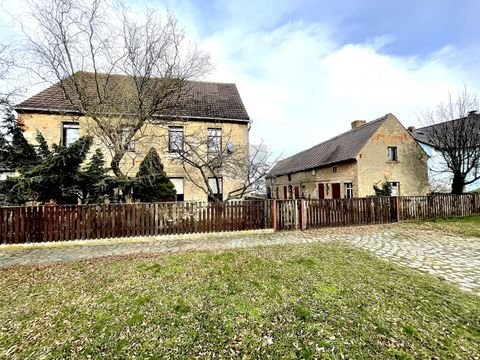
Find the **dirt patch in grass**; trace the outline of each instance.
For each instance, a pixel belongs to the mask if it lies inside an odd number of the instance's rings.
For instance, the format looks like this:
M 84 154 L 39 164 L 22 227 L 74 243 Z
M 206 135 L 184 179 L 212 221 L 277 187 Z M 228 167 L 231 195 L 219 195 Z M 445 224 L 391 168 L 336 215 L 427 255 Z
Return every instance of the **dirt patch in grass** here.
M 480 351 L 480 298 L 458 290 L 455 286 L 421 273 L 382 261 L 367 253 L 339 244 L 312 244 L 289 246 L 277 246 L 213 253 L 190 253 L 165 256 L 150 256 L 113 258 L 47 266 L 13 267 L 0 269 L 0 358 L 36 358 L 47 357 L 100 358 L 160 357 L 165 358 L 205 357 L 290 358 L 391 358 L 475 358 Z

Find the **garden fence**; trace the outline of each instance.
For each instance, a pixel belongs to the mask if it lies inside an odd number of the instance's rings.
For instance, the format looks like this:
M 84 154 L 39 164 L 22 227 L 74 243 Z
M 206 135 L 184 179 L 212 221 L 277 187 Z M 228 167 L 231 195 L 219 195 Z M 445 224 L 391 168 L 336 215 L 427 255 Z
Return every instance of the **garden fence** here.
M 383 224 L 408 220 L 425 220 L 443 217 L 476 215 L 480 214 L 480 194 L 455 195 L 411 196 L 316 200 L 272 200 L 250 201 L 231 201 L 223 203 L 202 203 L 198 202 L 172 203 L 87 205 L 0 207 L 0 244 L 38 243 L 38 242 L 147 236 L 267 229 L 281 230 L 302 229 L 331 226 L 344 226 L 368 224 Z

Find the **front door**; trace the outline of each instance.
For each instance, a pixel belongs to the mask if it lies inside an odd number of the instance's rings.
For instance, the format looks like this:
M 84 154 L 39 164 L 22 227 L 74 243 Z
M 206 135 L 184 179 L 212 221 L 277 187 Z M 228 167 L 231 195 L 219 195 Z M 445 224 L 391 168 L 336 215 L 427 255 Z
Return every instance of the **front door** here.
M 335 199 L 340 199 L 341 195 L 340 194 L 340 183 L 332 183 L 332 198 Z
M 319 183 L 318 186 L 318 193 L 319 199 L 325 199 L 325 188 L 323 183 Z

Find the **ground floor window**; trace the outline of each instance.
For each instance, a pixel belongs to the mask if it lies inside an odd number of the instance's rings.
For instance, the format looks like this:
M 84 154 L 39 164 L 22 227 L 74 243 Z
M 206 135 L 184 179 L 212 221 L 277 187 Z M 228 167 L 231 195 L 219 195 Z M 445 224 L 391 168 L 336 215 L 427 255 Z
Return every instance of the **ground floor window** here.
M 344 193 L 344 197 L 349 199 L 352 198 L 353 198 L 353 184 L 351 183 L 345 183 L 344 185 L 345 189 Z
M 176 178 L 170 178 L 170 179 L 174 186 L 176 191 L 176 201 L 184 201 L 184 178 L 180 177 Z
M 391 190 L 391 196 L 399 196 L 400 194 L 400 183 L 398 182 L 390 182 Z
M 213 194 L 213 197 L 209 196 L 209 201 L 214 201 L 212 200 L 216 199 L 220 201 L 223 201 L 223 180 L 220 176 L 220 178 L 219 178 L 212 177 L 208 178 L 209 185 L 212 190 Z

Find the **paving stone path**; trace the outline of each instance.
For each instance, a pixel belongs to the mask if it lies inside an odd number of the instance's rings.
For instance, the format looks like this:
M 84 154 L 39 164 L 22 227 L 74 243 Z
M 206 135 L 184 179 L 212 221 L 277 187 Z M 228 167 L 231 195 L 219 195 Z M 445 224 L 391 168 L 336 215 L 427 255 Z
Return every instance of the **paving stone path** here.
M 123 240 L 103 244 L 41 247 L 9 250 L 0 248 L 0 266 L 44 264 L 59 262 L 66 262 L 99 257 L 147 253 L 151 254 L 172 253 L 184 251 L 211 251 L 267 245 L 337 241 L 345 242 L 369 251 L 380 257 L 388 259 L 401 265 L 413 267 L 458 284 L 462 289 L 471 291 L 480 295 L 480 238 L 459 237 L 432 231 L 423 231 L 415 228 L 415 225 L 403 226 L 394 224 L 387 225 L 321 229 L 260 234 L 237 235 L 233 233 L 226 235 L 211 234 L 193 238 L 146 238 L 135 241 Z

